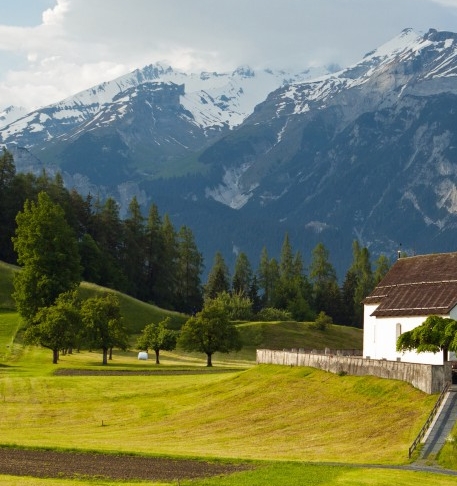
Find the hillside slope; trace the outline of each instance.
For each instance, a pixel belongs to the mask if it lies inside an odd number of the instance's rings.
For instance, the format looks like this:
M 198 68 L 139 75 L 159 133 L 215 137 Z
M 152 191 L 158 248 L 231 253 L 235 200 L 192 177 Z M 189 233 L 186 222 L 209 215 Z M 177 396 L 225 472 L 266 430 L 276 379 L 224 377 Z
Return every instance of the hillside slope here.
M 3 396 L 6 404 L 3 408 L 0 429 L 3 444 L 109 451 L 187 456 L 353 463 L 399 464 L 408 460 L 408 448 L 426 418 L 436 397 L 427 396 L 405 383 L 372 377 L 339 376 L 308 368 L 295 368 L 276 366 L 257 366 L 245 371 L 203 374 L 135 376 L 131 373 L 128 379 L 124 376 L 40 376 L 35 370 L 32 376 L 19 370 L 1 378 L 7 384 Z M 67 355 L 62 361 L 75 359 Z
M 273 349 L 300 347 L 319 349 L 329 348 L 350 349 L 361 349 L 363 332 L 361 329 L 332 325 L 326 332 L 311 330 L 309 323 L 289 322 L 250 322 L 239 326 L 244 345 L 244 349 L 239 358 L 255 361 L 255 350 L 259 347 Z M 170 317 L 169 327 L 178 331 L 187 319 L 186 315 L 160 308 L 131 297 L 118 291 L 113 292 L 120 298 L 121 311 L 130 334 L 139 334 L 146 325 L 152 322 L 159 322 L 166 317 Z M 18 267 L 0 262 L 0 310 L 14 310 L 15 306 L 11 294 L 13 287 L 12 281 L 14 272 L 18 271 Z M 113 291 L 107 288 L 83 281 L 80 287 L 80 293 L 82 298 Z M 14 336 L 8 336 L 4 339 L 11 340 Z

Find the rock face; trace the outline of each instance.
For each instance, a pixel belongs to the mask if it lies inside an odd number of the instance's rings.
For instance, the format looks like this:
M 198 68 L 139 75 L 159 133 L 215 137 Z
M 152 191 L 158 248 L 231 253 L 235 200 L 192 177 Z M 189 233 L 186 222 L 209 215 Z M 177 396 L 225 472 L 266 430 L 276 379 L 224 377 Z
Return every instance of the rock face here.
M 215 250 L 221 250 L 230 265 L 238 251 L 246 252 L 255 267 L 264 246 L 271 256 L 277 256 L 286 231 L 294 247 L 302 252 L 307 263 L 312 248 L 319 242 L 324 242 L 341 278 L 351 261 L 351 242 L 357 238 L 375 257 L 382 252 L 393 259 L 400 244 L 406 253 L 422 253 L 454 250 L 457 227 L 457 34 L 431 30 L 423 36 L 407 29 L 396 38 L 365 56 L 359 63 L 341 71 L 316 78 L 313 74 L 257 73 L 245 68 L 228 75 L 202 73 L 198 76 L 179 73 L 154 65 L 19 119 L 0 130 L 3 143 L 23 145 L 44 163 L 61 166 L 66 183 L 86 192 L 97 189 L 98 193 L 115 195 L 124 208 L 134 194 L 146 205 L 155 202 L 178 225 L 190 225 L 210 267 Z

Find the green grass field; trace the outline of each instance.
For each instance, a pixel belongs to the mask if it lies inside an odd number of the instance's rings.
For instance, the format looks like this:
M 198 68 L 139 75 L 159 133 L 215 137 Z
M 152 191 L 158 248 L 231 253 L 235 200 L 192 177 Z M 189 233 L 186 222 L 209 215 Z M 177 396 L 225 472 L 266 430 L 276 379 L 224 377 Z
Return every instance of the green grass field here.
M 340 376 L 314 369 L 254 365 L 255 347 L 310 347 L 314 348 L 333 347 L 356 348 L 361 344 L 361 330 L 332 326 L 326 333 L 313 330 L 305 323 L 254 323 L 239 324 L 247 346 L 242 352 L 214 356 L 212 373 L 206 373 L 205 356 L 175 352 L 162 353 L 161 365 L 136 359 L 136 350 L 117 352 L 106 367 L 101 366 L 101 353 L 88 351 L 62 356 L 58 365 L 52 365 L 50 351 L 36 347 L 23 348 L 17 333 L 20 324 L 16 312 L 0 311 L 0 446 L 9 446 L 107 452 L 183 458 L 199 458 L 250 463 L 253 469 L 221 477 L 197 480 L 179 480 L 180 485 L 236 486 L 355 485 L 397 485 L 448 486 L 457 482 L 457 478 L 438 474 L 387 468 L 408 463 L 408 448 L 424 422 L 437 397 L 427 395 L 403 382 L 370 377 Z M 23 485 L 58 486 L 70 484 L 90 485 L 179 484 L 174 483 L 128 482 L 109 481 L 97 478 L 63 479 L 40 479 L 0 475 L 0 485 Z M 122 296 L 123 312 L 137 333 L 141 326 L 165 315 L 164 311 Z M 100 370 L 161 371 L 155 375 L 104 376 L 66 375 L 56 374 L 58 370 Z M 89 286 L 85 292 L 97 292 L 99 288 Z M 175 315 L 177 324 L 185 316 Z M 178 374 L 185 369 L 189 374 Z

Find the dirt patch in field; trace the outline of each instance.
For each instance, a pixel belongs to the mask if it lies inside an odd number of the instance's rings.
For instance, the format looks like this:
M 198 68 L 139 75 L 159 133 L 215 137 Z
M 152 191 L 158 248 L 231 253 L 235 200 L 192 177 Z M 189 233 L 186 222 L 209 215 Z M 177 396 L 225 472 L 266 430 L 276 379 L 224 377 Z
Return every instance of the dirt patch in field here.
M 161 370 L 93 370 L 81 369 L 59 368 L 54 373 L 54 375 L 63 376 L 122 376 L 163 375 L 190 375 L 203 374 L 226 373 L 237 371 L 241 371 L 238 369 L 217 369 L 207 368 L 187 370 L 169 370 L 165 369 Z
M 25 476 L 44 478 L 77 478 L 94 477 L 118 480 L 136 480 L 171 481 L 225 475 L 251 468 L 247 465 L 230 464 L 183 459 L 154 458 L 138 456 L 90 453 L 65 452 L 4 448 L 0 448 L 0 470 L 2 475 Z

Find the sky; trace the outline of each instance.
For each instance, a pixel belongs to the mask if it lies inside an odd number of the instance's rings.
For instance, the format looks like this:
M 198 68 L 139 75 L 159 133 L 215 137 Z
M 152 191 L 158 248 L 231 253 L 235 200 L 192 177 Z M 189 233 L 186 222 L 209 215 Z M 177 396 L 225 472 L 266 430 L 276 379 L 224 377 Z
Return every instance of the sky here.
M 231 71 L 246 64 L 255 69 L 269 68 L 302 71 L 311 66 L 336 65 L 346 67 L 360 60 L 364 55 L 400 34 L 405 27 L 424 33 L 431 28 L 457 32 L 457 0 L 0 0 L 0 111 L 11 105 L 33 109 L 57 102 L 78 92 L 156 62 L 166 63 L 176 69 L 195 72 L 208 71 Z

